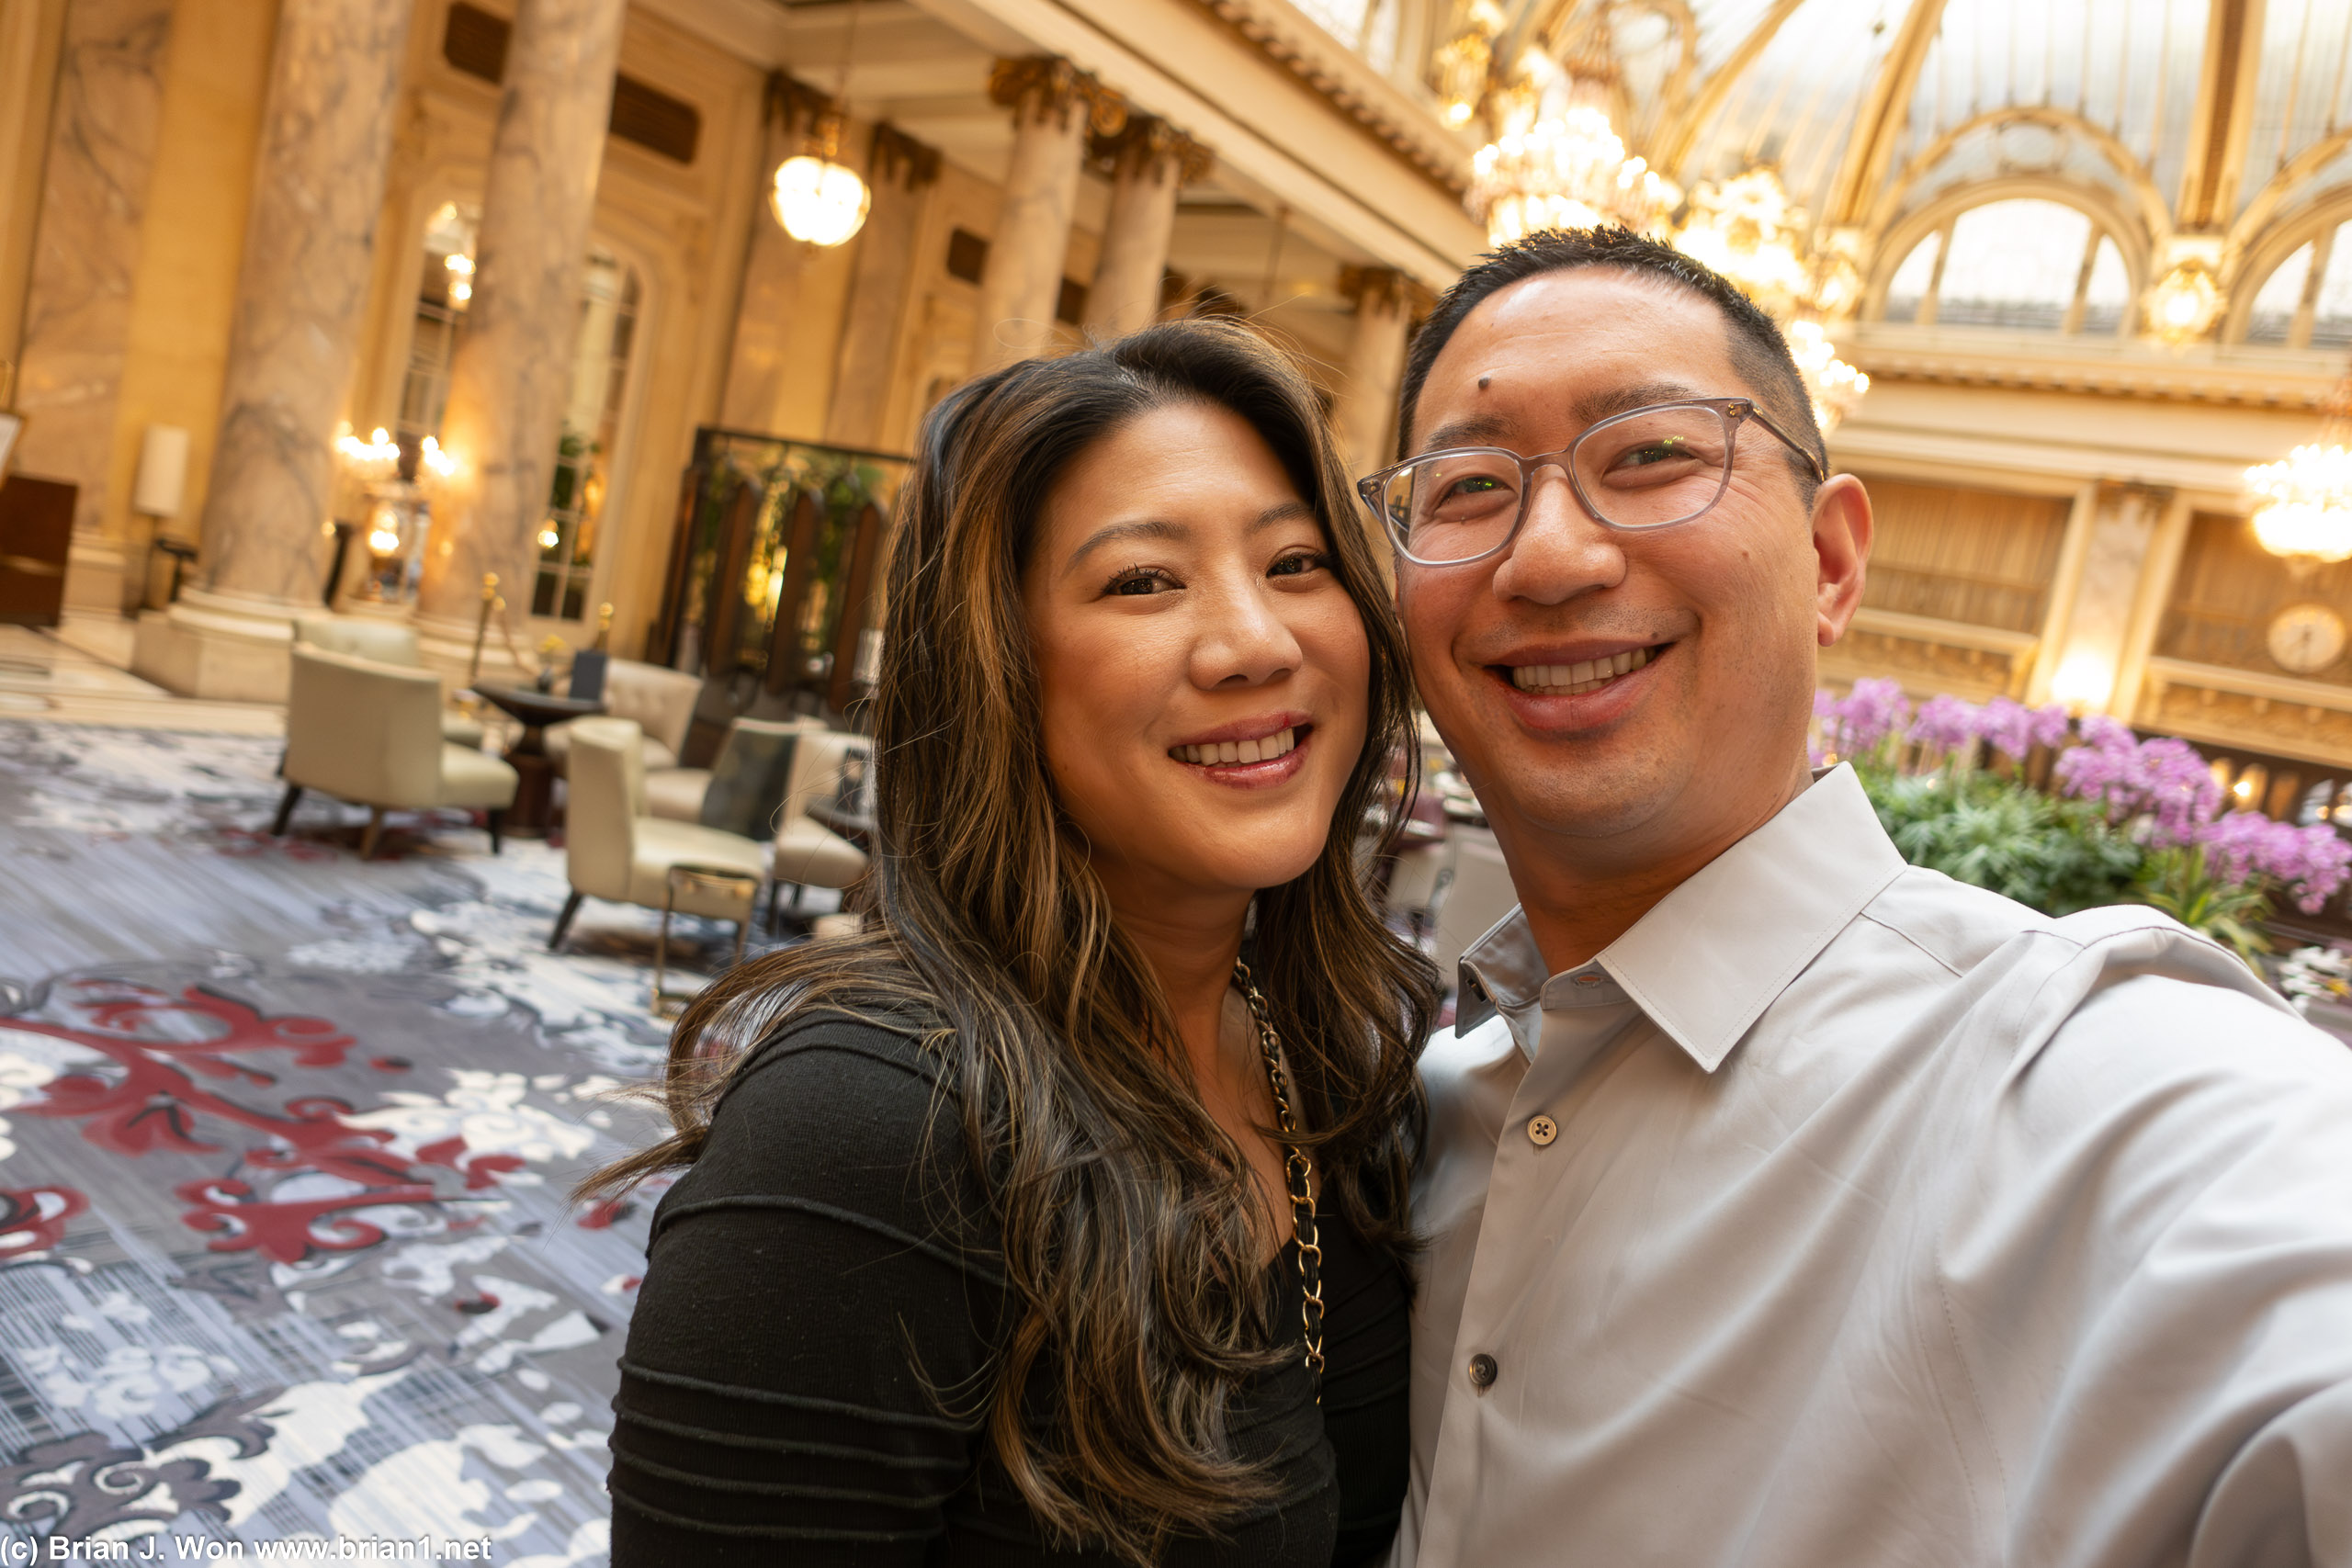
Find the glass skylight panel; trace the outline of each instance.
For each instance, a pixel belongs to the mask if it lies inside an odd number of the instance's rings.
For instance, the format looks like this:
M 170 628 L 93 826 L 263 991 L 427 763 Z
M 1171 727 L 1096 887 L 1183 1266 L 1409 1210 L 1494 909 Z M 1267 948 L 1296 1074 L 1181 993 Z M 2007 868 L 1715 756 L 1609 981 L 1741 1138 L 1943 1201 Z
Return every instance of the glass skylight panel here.
M 2300 306 L 2309 276 L 2314 246 L 2308 243 L 2298 249 L 2272 272 L 2256 295 L 2250 311 L 2245 341 L 2251 344 L 2287 344 L 2294 315 Z
M 1905 322 L 1917 321 L 1920 302 L 1926 296 L 1934 273 L 1935 262 L 1942 243 L 1942 233 L 1938 231 L 1917 243 L 1896 270 L 1889 283 L 1883 313 L 1885 321 Z
M 1372 19 L 1375 0 L 1294 0 L 1299 9 L 1351 49 L 1360 49 L 1364 41 L 1367 22 Z
M 2338 347 L 2352 344 L 2352 246 L 2346 243 L 2346 230 L 2350 224 L 2337 227 L 2326 266 L 2316 297 L 2311 344 L 2315 347 Z
M 2034 198 L 2016 198 L 1988 203 L 1961 214 L 1952 226 L 1951 246 L 1939 290 L 1937 318 L 1939 324 L 1992 326 L 2035 331 L 2059 330 L 2074 298 L 2093 228 L 2087 216 L 2068 206 Z
M 2118 331 L 2133 302 L 2130 276 L 2119 248 L 2112 238 L 2100 237 L 2084 292 L 2084 308 L 2078 331 L 2085 333 L 2112 334 Z
M 2352 58 L 2352 11 L 2339 0 L 2268 0 L 2261 15 L 2261 56 L 2237 200 L 2241 211 L 2290 160 L 2342 125 L 2352 104 L 2346 66 Z

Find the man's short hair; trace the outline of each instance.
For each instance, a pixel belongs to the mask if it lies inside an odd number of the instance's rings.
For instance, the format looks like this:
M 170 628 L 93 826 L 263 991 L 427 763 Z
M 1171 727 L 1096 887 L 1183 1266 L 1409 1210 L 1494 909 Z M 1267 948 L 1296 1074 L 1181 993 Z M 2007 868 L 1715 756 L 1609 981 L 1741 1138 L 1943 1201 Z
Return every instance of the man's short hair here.
M 1467 270 L 1442 296 L 1409 345 L 1400 388 L 1397 459 L 1410 457 L 1411 432 L 1419 397 L 1431 365 L 1464 318 L 1489 296 L 1524 278 L 1594 265 L 1666 280 L 1708 299 L 1725 320 L 1731 363 L 1769 415 L 1827 468 L 1827 458 L 1805 383 L 1778 326 L 1730 280 L 1674 249 L 1620 227 L 1541 231 L 1502 245 Z M 1803 502 L 1809 509 L 1819 481 L 1792 453 L 1781 448 L 1797 479 Z

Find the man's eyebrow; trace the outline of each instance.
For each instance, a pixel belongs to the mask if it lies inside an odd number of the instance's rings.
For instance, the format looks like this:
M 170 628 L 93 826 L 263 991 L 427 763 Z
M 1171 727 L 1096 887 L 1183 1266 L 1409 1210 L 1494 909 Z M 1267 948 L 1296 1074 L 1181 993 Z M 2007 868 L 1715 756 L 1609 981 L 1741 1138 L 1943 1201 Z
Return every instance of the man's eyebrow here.
M 1588 426 L 1616 414 L 1657 403 L 1677 401 L 1703 395 L 1696 389 L 1680 381 L 1655 380 L 1587 392 L 1569 404 L 1569 411 L 1578 423 Z M 1422 453 L 1453 446 L 1507 445 L 1517 431 L 1517 423 L 1497 413 L 1455 420 L 1432 431 L 1419 446 Z
M 1430 432 L 1419 445 L 1419 450 L 1425 452 L 1444 447 L 1500 443 L 1516 432 L 1516 423 L 1501 415 L 1474 415 L 1444 424 Z

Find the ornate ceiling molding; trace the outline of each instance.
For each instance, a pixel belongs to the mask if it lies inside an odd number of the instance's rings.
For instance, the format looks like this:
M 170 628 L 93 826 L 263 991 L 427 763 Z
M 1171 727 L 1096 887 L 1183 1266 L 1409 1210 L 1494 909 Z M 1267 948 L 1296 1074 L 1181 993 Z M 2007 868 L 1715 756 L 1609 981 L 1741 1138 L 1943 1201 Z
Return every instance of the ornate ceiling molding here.
M 2293 411 L 2319 410 L 2342 371 L 2337 355 L 2298 353 L 2287 363 L 2199 355 L 2177 358 L 2140 343 L 2061 343 L 2044 336 L 1984 333 L 1982 329 L 1924 330 L 1871 322 L 1859 334 L 1850 356 L 1874 379 L 2075 393 L 2153 400 Z
M 1347 113 L 1415 168 L 1459 198 L 1468 192 L 1472 148 L 1440 121 L 1434 106 L 1418 101 L 1342 42 L 1283 0 L 1192 0 Z

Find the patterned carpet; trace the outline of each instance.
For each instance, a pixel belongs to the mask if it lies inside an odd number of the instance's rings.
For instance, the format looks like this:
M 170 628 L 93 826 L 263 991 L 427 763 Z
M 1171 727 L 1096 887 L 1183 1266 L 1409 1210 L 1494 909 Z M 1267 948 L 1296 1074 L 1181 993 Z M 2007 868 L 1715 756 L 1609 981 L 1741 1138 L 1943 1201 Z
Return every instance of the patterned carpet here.
M 286 840 L 269 839 L 277 740 L 0 721 L 0 1539 L 130 1540 L 131 1561 L 198 1561 L 210 1542 L 481 1540 L 509 1568 L 560 1568 L 605 1561 L 607 1407 L 651 1205 L 575 1211 L 564 1198 L 576 1176 L 653 1133 L 656 1116 L 614 1094 L 657 1068 L 667 1032 L 647 1014 L 656 915 L 592 902 L 560 957 L 544 943 L 565 892 L 560 849 L 512 840 L 498 858 L 461 814 L 392 819 L 382 859 L 362 864 L 352 852 L 364 812 L 307 797 Z M 723 961 L 730 929 L 682 919 L 689 960 Z

